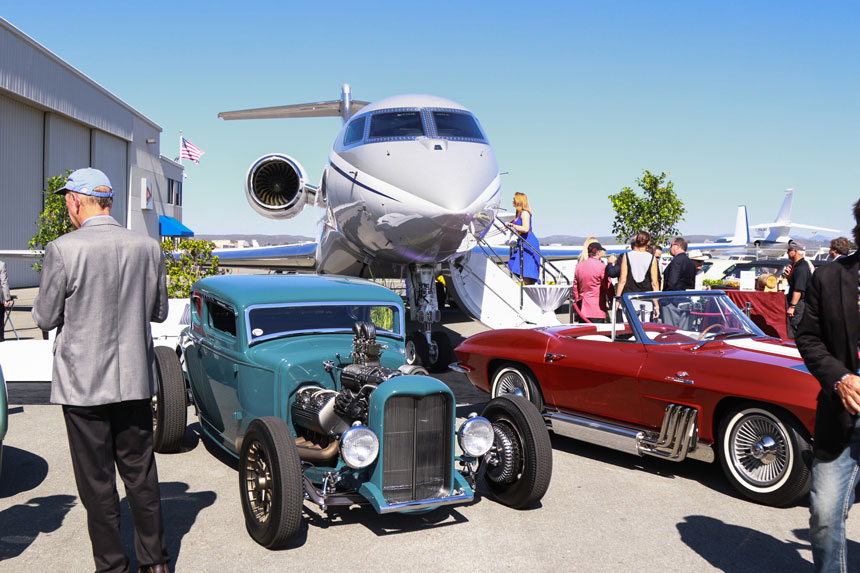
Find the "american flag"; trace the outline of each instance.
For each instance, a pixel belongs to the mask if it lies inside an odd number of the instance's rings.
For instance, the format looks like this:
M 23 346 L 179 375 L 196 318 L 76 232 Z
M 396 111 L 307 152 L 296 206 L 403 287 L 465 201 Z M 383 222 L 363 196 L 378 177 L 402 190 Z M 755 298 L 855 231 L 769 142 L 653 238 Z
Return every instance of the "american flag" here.
M 181 152 L 180 157 L 183 159 L 189 159 L 199 164 L 199 159 L 205 152 L 200 149 L 183 137 L 181 138 Z

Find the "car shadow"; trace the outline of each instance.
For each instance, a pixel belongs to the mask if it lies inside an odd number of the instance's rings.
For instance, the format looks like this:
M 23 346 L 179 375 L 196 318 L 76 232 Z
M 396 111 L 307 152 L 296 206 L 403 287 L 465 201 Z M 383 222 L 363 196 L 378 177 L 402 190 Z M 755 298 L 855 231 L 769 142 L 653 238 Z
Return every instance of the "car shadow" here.
M 217 494 L 213 491 L 188 492 L 188 484 L 181 482 L 161 482 L 160 488 L 165 537 L 171 570 L 177 570 L 181 552 L 182 539 L 190 530 L 202 510 L 214 504 Z M 134 549 L 134 527 L 127 497 L 122 500 L 120 505 L 121 527 L 121 536 L 127 553 L 130 557 L 130 571 L 136 571 L 138 567 Z
M 379 537 L 441 528 L 468 522 L 467 518 L 454 507 L 446 506 L 424 513 L 393 513 L 381 515 L 368 505 L 344 507 L 329 507 L 326 513 L 320 512 L 319 508 L 306 502 L 303 512 L 305 517 L 305 522 L 310 527 L 325 529 L 347 525 L 356 524 L 363 526 Z
M 48 473 L 49 465 L 45 459 L 31 452 L 4 444 L 3 449 L 2 476 L 0 474 L 0 499 L 10 497 L 36 488 L 44 481 Z
M 796 529 L 792 532 L 798 541 L 784 541 L 762 532 L 744 526 L 729 524 L 715 518 L 701 515 L 685 516 L 683 522 L 676 524 L 681 540 L 708 562 L 714 568 L 724 571 L 800 571 L 813 570 L 808 529 Z M 860 543 L 848 540 L 847 550 L 849 555 L 860 555 Z M 801 552 L 807 553 L 808 558 L 804 557 Z M 732 548 L 729 552 L 725 548 Z
M 0 562 L 19 556 L 35 541 L 39 534 L 53 532 L 60 528 L 67 514 L 76 503 L 76 497 L 71 495 L 55 495 L 44 497 L 39 497 L 31 499 L 25 503 L 15 505 L 0 511 Z
M 650 456 L 641 457 L 559 435 L 550 432 L 551 443 L 554 450 L 572 454 L 598 462 L 629 470 L 642 472 L 668 479 L 680 478 L 698 482 L 704 486 L 720 493 L 741 499 L 745 499 L 733 489 L 724 476 L 718 461 L 708 463 L 692 460 L 674 462 Z

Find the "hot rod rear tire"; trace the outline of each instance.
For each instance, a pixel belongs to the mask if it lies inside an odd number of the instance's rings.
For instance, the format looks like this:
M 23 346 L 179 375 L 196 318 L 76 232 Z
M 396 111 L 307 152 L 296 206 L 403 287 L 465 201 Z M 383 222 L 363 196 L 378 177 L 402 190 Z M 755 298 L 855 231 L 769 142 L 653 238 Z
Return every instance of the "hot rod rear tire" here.
M 153 420 L 153 447 L 156 452 L 163 453 L 173 453 L 180 449 L 185 433 L 187 418 L 186 388 L 181 366 L 178 357 L 173 349 L 163 346 L 155 346 L 157 382 L 157 393 L 152 400 Z
M 485 482 L 496 499 L 503 504 L 518 509 L 530 507 L 540 501 L 548 489 L 552 472 L 552 450 L 549 435 L 541 415 L 527 399 L 519 395 L 506 394 L 493 399 L 484 408 L 482 415 L 492 423 L 495 436 L 493 450 L 495 456 L 485 457 Z
M 301 525 L 303 498 L 301 464 L 294 438 L 283 419 L 272 417 L 254 419 L 249 425 L 244 437 L 240 453 L 239 475 L 240 495 L 247 531 L 256 542 L 267 548 L 281 547 L 297 534 Z
M 794 503 L 808 493 L 811 481 L 812 446 L 802 425 L 789 414 L 771 406 L 755 404 L 733 409 L 722 418 L 719 434 L 720 440 L 719 457 L 723 471 L 734 488 L 745 497 L 762 504 L 779 507 Z

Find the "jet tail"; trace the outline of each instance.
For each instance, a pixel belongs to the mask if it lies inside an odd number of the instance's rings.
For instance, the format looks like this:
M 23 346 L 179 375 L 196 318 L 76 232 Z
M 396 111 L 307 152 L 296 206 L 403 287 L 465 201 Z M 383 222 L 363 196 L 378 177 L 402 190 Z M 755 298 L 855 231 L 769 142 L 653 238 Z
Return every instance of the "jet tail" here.
M 734 234 L 731 240 L 731 244 L 739 244 L 746 245 L 750 242 L 750 238 L 748 220 L 746 205 L 738 205 Z
M 774 223 L 790 222 L 790 216 L 794 189 L 785 189 L 785 196 Z

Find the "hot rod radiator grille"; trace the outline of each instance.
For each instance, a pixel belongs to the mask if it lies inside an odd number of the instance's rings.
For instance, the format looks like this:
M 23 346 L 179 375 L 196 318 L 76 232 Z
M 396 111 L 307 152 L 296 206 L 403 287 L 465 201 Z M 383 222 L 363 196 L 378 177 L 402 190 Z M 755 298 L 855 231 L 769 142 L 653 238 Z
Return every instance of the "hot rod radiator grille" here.
M 451 425 L 453 403 L 449 396 L 441 394 L 421 397 L 395 396 L 387 400 L 384 412 L 383 457 L 383 489 L 385 497 L 392 502 L 402 502 L 432 498 L 449 493 L 452 457 L 452 434 Z

